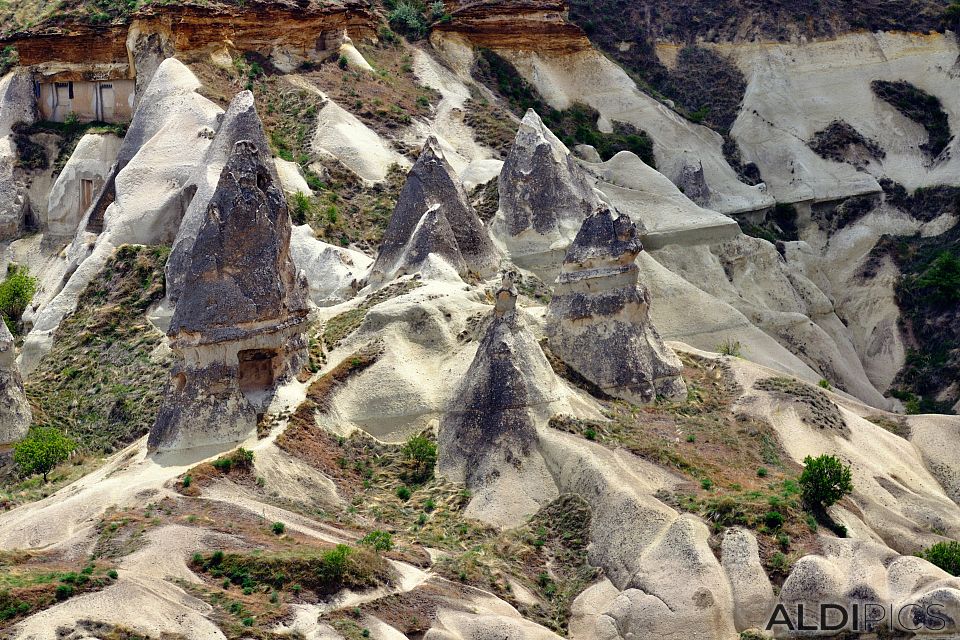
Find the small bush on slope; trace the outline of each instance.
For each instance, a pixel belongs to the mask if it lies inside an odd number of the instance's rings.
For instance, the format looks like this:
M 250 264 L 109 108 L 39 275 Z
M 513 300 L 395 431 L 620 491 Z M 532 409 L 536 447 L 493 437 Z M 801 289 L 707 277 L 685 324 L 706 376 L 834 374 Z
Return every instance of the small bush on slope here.
M 956 541 L 938 542 L 918 555 L 954 576 L 960 576 L 960 542 Z
M 19 335 L 20 321 L 25 310 L 36 292 L 37 284 L 37 279 L 29 275 L 29 269 L 25 266 L 18 266 L 12 263 L 8 265 L 6 277 L 0 285 L 0 315 L 13 335 Z
M 851 470 L 849 465 L 844 465 L 836 456 L 822 455 L 815 458 L 808 456 L 804 459 L 804 470 L 800 477 L 800 483 L 804 500 L 812 507 L 823 509 L 830 507 L 852 491 Z
M 76 443 L 65 436 L 57 428 L 32 428 L 27 436 L 15 445 L 13 460 L 25 475 L 41 474 L 45 483 L 50 471 L 59 464 L 67 459 L 69 455 L 76 447 Z

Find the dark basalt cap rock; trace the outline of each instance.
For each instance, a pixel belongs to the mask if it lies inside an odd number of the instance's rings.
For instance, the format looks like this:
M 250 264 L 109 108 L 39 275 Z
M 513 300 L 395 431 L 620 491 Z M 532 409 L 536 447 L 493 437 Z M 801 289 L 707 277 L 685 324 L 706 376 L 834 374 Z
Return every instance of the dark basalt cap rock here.
M 546 327 L 551 350 L 575 371 L 607 393 L 637 403 L 649 402 L 659 395 L 675 397 L 685 393 L 685 386 L 680 376 L 682 368 L 679 358 L 663 343 L 649 316 L 650 294 L 639 282 L 639 270 L 634 261 L 642 249 L 634 223 L 625 214 L 615 218 L 609 208 L 604 206 L 585 221 L 568 251 L 548 309 Z
M 297 276 L 289 251 L 291 222 L 284 197 L 257 146 L 250 141 L 242 140 L 236 143 L 224 168 L 193 247 L 191 260 L 184 278 L 183 291 L 170 325 L 170 336 L 184 332 L 200 334 L 200 342 L 212 342 L 240 338 L 255 332 L 301 321 L 307 312 L 305 282 Z
M 426 141 L 419 157 L 409 173 L 384 236 L 380 251 L 372 270 L 374 277 L 386 280 L 417 270 L 431 254 L 440 256 L 452 265 L 461 276 L 470 271 L 482 276 L 493 274 L 499 262 L 499 256 L 484 226 L 471 205 L 459 180 L 444 156 L 436 138 L 431 136 Z
M 580 222 L 594 211 L 599 201 L 589 180 L 562 142 L 546 126 L 532 108 L 525 115 L 499 177 L 500 208 L 507 234 L 517 236 L 528 230 L 546 236 L 557 234 L 570 238 L 575 234 Z
M 167 298 L 176 305 L 183 289 L 183 282 L 192 258 L 192 250 L 201 226 L 206 217 L 206 209 L 217 186 L 208 177 L 208 168 L 218 172 L 226 164 L 237 142 L 241 140 L 249 141 L 256 146 L 275 184 L 279 182 L 261 121 L 256 111 L 252 92 L 245 90 L 235 96 L 222 116 L 218 130 L 205 155 L 201 171 L 194 174 L 184 187 L 184 199 L 189 201 L 165 268 L 167 284 Z

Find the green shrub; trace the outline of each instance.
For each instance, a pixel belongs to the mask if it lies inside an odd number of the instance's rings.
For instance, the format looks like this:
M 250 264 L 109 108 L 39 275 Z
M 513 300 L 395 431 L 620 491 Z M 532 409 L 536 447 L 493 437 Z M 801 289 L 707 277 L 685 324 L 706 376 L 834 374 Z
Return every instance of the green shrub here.
M 349 66 L 349 61 L 347 57 L 346 56 L 341 54 L 338 59 L 338 65 L 341 69 L 345 69 Z
M 409 38 L 415 40 L 423 38 L 426 34 L 428 26 L 421 10 L 411 2 L 401 1 L 388 13 L 388 21 L 391 27 L 392 27 Z
M 192 477 L 189 473 L 183 477 L 182 482 L 182 487 L 186 489 L 190 487 L 192 483 Z
M 779 529 L 784 523 L 785 519 L 782 513 L 775 511 L 768 511 L 764 517 L 764 524 L 770 529 Z
M 0 76 L 6 75 L 7 72 L 14 66 L 19 63 L 19 56 L 17 50 L 12 46 L 5 46 L 0 53 Z
M 764 467 L 759 467 L 757 470 L 757 476 L 761 478 L 767 477 L 768 473 L 768 470 Z
M 310 198 L 302 192 L 297 192 L 294 196 L 294 204 L 291 216 L 294 224 L 300 225 L 304 224 L 308 221 L 308 217 L 311 210 L 311 205 Z
M 822 388 L 828 390 L 832 390 L 832 386 L 829 381 L 825 379 L 821 379 L 818 384 Z
M 271 528 L 272 532 L 276 535 L 282 535 L 285 531 L 285 523 L 278 521 L 272 524 Z
M 400 499 L 404 501 L 409 500 L 411 496 L 411 490 L 406 486 L 399 486 L 396 491 L 396 496 Z
M 6 277 L 0 285 L 0 314 L 10 330 L 15 335 L 19 333 L 20 323 L 23 313 L 36 292 L 37 286 L 37 279 L 29 275 L 29 269 L 25 266 L 19 266 L 12 263 L 8 265 Z
M 927 291 L 927 295 L 934 302 L 942 304 L 955 304 L 960 301 L 960 258 L 949 251 L 942 251 L 923 273 L 914 281 L 917 286 Z
M 112 580 L 116 580 L 118 577 L 118 573 L 116 570 L 112 569 L 107 572 L 108 577 Z
M 960 576 L 960 542 L 951 540 L 953 541 L 939 542 L 918 554 L 922 558 L 923 558 L 942 569 L 953 576 Z
M 724 355 L 735 357 L 741 357 L 741 343 L 735 340 L 727 339 L 717 347 L 717 352 Z
M 378 551 L 390 551 L 393 547 L 392 535 L 388 532 L 380 530 L 373 530 L 361 539 L 359 542 Z
M 433 477 L 435 465 L 437 460 L 437 445 L 424 435 L 414 435 L 408 439 L 403 448 L 403 454 L 408 463 L 412 467 L 411 478 L 412 482 L 424 482 Z
M 55 596 L 58 601 L 62 601 L 67 599 L 71 597 L 74 593 L 73 587 L 67 584 L 61 584 L 56 587 Z
M 58 464 L 67 459 L 69 455 L 76 447 L 75 442 L 66 436 L 58 429 L 51 427 L 34 427 L 23 440 L 15 445 L 13 459 L 24 475 L 41 474 L 45 483 L 48 473 Z
M 824 509 L 834 504 L 853 490 L 850 466 L 844 464 L 834 456 L 825 454 L 815 458 L 808 456 L 804 459 L 804 469 L 800 477 L 800 482 L 803 499 L 812 507 Z

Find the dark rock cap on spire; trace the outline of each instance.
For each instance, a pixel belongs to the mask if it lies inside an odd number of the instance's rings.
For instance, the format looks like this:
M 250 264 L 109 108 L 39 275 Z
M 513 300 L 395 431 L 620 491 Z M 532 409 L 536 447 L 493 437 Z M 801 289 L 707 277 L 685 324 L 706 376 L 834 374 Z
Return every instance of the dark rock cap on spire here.
M 430 136 L 426 141 L 419 157 L 409 173 L 388 226 L 376 261 L 372 269 L 373 279 L 387 280 L 417 270 L 431 254 L 441 257 L 453 266 L 462 277 L 469 271 L 484 276 L 492 274 L 499 263 L 499 256 L 484 226 L 471 205 L 459 180 L 444 156 L 436 137 Z

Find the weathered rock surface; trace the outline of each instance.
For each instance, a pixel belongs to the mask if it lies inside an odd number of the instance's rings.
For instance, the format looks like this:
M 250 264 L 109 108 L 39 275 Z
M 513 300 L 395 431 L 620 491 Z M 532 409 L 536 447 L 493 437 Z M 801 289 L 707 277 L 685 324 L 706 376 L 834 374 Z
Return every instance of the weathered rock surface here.
M 360 283 L 372 264 L 372 260 L 361 252 L 328 244 L 317 239 L 312 229 L 307 225 L 294 226 L 291 233 L 290 253 L 297 270 L 305 272 L 309 286 L 309 298 L 315 304 L 322 307 L 334 305 L 352 298 L 359 288 Z
M 44 223 L 46 233 L 55 237 L 73 237 L 88 208 L 84 206 L 84 188 L 89 188 L 91 197 L 101 189 L 108 178 L 122 143 L 122 139 L 112 134 L 86 134 L 81 139 L 57 178 L 50 191 L 48 201 L 46 219 Z M 89 183 L 89 187 L 83 187 L 84 183 Z
M 687 246 L 701 244 L 711 244 L 740 235 L 740 230 L 736 222 L 729 217 L 698 205 L 682 192 L 665 176 L 644 163 L 639 157 L 628 151 L 621 151 L 606 162 L 589 163 L 582 166 L 595 179 L 596 187 L 617 210 L 630 216 L 637 225 L 644 246 L 648 251 L 671 244 Z
M 425 270 L 430 258 L 444 260 L 461 278 L 473 274 L 482 277 L 492 275 L 499 263 L 499 255 L 488 234 L 487 230 L 475 212 L 458 178 L 444 156 L 437 139 L 431 136 L 427 140 L 414 167 L 410 170 L 387 229 L 376 261 L 371 272 L 372 283 L 388 281 L 405 274 Z
M 33 319 L 33 328 L 26 338 L 21 354 L 21 372 L 27 376 L 50 349 L 53 334 L 63 318 L 75 309 L 79 295 L 102 268 L 117 247 L 124 243 L 169 244 L 175 237 L 186 207 L 182 191 L 183 186 L 202 161 L 222 110 L 197 92 L 200 83 L 187 67 L 171 57 L 160 64 L 140 102 L 117 156 L 116 164 L 81 223 L 67 253 L 66 282 L 50 301 L 41 308 Z
M 460 383 L 448 411 L 441 421 L 439 436 L 440 472 L 451 480 L 465 483 L 475 495 L 469 509 L 479 518 L 503 522 L 505 514 L 531 513 L 557 495 L 538 449 L 537 414 L 555 399 L 551 396 L 549 382 L 554 375 L 535 339 L 523 326 L 512 276 L 508 273 L 496 295 L 495 308 L 478 346 L 475 358 Z
M 256 112 L 252 91 L 242 91 L 234 97 L 223 116 L 219 127 L 201 163 L 183 187 L 182 197 L 185 203 L 185 212 L 174 242 L 165 270 L 167 279 L 167 297 L 174 306 L 181 295 L 184 279 L 193 254 L 193 249 L 199 230 L 207 216 L 207 207 L 217 187 L 221 172 L 238 141 L 245 140 L 254 144 L 265 161 L 272 180 L 278 185 L 276 170 L 271 162 L 266 162 L 270 157 L 270 150 L 259 118 Z
M 797 620 L 797 605 L 804 605 L 810 624 L 824 623 L 839 624 L 837 611 L 827 612 L 827 618 L 821 621 L 819 603 L 876 603 L 897 613 L 906 608 L 902 616 L 894 615 L 893 628 L 900 632 L 915 632 L 920 625 L 920 636 L 950 637 L 960 632 L 960 578 L 953 577 L 925 560 L 911 556 L 900 556 L 881 545 L 865 540 L 823 538 L 823 553 L 806 556 L 797 561 L 781 590 L 779 599 L 793 619 Z M 777 637 L 796 637 L 781 625 L 773 629 Z M 926 616 L 927 611 L 936 613 L 939 623 Z M 850 628 L 851 619 L 844 628 Z
M 602 207 L 598 212 L 586 219 L 568 251 L 548 309 L 546 328 L 551 350 L 575 370 L 607 393 L 637 403 L 647 403 L 659 396 L 677 398 L 685 395 L 686 387 L 680 376 L 682 366 L 676 355 L 663 343 L 649 315 L 650 295 L 646 287 L 639 283 L 639 270 L 634 260 L 643 249 L 634 223 L 625 214 L 615 218 L 608 207 Z
M 174 449 L 241 440 L 255 428 L 257 417 L 278 383 L 300 367 L 305 347 L 302 324 L 306 316 L 306 281 L 295 273 L 289 250 L 290 221 L 284 197 L 255 142 L 238 140 L 224 168 L 197 235 L 183 283 L 183 291 L 168 329 L 172 347 L 178 357 L 166 395 L 148 443 L 151 449 Z
M 35 119 L 35 103 L 32 80 L 28 74 L 13 71 L 4 76 L 0 81 L 0 241 L 15 237 L 23 227 L 25 217 L 29 210 L 29 198 L 26 192 L 26 187 L 19 178 L 15 169 L 17 154 L 11 133 L 12 127 L 19 122 L 32 123 Z
M 752 628 L 764 628 L 775 603 L 773 588 L 764 568 L 759 559 L 759 551 L 756 537 L 745 528 L 729 528 L 724 535 L 721 547 L 721 564 L 730 582 L 734 606 L 734 621 L 737 629 L 741 631 Z
M 503 245 L 512 259 L 522 266 L 536 266 L 560 261 L 566 248 L 576 235 L 583 220 L 595 210 L 600 201 L 589 180 L 566 147 L 544 124 L 538 115 L 531 108 L 522 120 L 513 145 L 505 161 L 499 177 L 500 208 L 491 225 L 494 235 Z
M 31 411 L 25 396 L 22 381 L 16 363 L 15 347 L 13 337 L 4 322 L 0 318 L 0 445 L 16 441 L 23 437 L 28 431 L 31 420 Z

